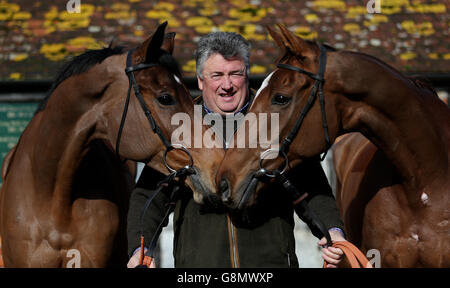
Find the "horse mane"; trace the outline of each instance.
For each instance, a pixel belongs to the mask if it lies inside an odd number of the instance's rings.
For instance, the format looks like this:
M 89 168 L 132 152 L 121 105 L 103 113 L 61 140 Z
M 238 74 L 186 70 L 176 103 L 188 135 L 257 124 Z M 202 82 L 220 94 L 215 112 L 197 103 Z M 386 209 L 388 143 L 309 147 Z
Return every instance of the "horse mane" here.
M 414 84 L 415 87 L 426 90 L 431 92 L 438 97 L 437 93 L 430 81 L 422 76 L 418 75 L 413 75 L 411 76 L 405 75 L 387 63 L 376 57 L 371 55 L 356 51 L 340 50 L 326 43 L 319 43 L 318 41 L 302 40 L 309 45 L 319 47 L 319 44 L 323 46 L 328 50 L 333 52 L 340 51 L 347 53 L 355 54 L 369 58 L 373 60 L 383 66 L 401 75 Z M 284 55 L 280 55 L 280 56 L 277 60 L 278 63 L 285 59 L 289 54 L 288 50 Z
M 432 93 L 437 97 L 438 97 L 437 93 L 432 84 L 429 80 L 420 75 L 406 75 L 401 72 L 392 66 L 378 58 L 374 56 L 360 52 L 354 51 L 348 51 L 342 50 L 342 52 L 354 54 L 366 57 L 371 59 L 375 62 L 389 69 L 405 78 L 407 80 L 414 84 L 415 87 L 426 90 Z M 337 51 L 336 49 L 333 51 Z
M 438 96 L 436 91 L 432 85 L 431 81 L 430 80 L 419 75 L 413 75 L 411 76 L 406 76 L 415 86 L 421 89 L 423 89 L 431 91 L 434 95 Z
M 83 73 L 87 71 L 94 66 L 103 62 L 107 58 L 113 55 L 123 54 L 124 50 L 124 47 L 118 46 L 113 48 L 109 47 L 106 47 L 102 49 L 94 50 L 89 50 L 77 56 L 73 57 L 63 64 L 59 70 L 55 79 L 52 84 L 50 89 L 47 93 L 43 99 L 39 104 L 37 109 L 35 115 L 39 112 L 44 110 L 47 102 L 51 95 L 60 84 L 64 81 L 72 76 L 77 75 Z
M 166 68 L 171 73 L 175 75 L 180 79 L 183 81 L 182 74 L 179 64 L 173 56 L 165 50 L 161 49 L 164 52 L 159 57 L 157 61 L 160 65 Z

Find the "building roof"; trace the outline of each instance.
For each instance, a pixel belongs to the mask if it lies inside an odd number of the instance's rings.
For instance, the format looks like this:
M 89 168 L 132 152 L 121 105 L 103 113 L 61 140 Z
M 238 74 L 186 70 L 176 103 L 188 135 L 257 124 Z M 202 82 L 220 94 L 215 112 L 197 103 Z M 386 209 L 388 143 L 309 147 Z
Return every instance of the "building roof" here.
M 11 80 L 51 80 L 65 58 L 81 53 L 87 49 L 99 48 L 109 44 L 115 38 L 115 43 L 132 47 L 145 40 L 158 24 L 168 20 L 168 32 L 177 32 L 174 55 L 183 69 L 184 76 L 193 76 L 195 71 L 194 50 L 199 37 L 212 31 L 236 31 L 249 39 L 252 45 L 251 70 L 252 75 L 264 75 L 272 70 L 279 51 L 265 29 L 265 25 L 283 24 L 303 38 L 325 42 L 339 49 L 360 51 L 377 57 L 404 72 L 423 72 L 444 73 L 450 71 L 449 11 L 450 1 L 402 0 L 368 0 L 364 1 L 316 0 L 312 1 L 270 0 L 230 0 L 226 1 L 210 0 L 172 0 L 160 1 L 138 0 L 55 0 L 51 1 L 33 0 L 0 0 L 0 81 Z M 381 13 L 369 13 L 370 8 L 377 9 L 367 3 L 381 3 Z M 77 8 L 76 3 L 81 3 L 80 13 L 68 13 Z

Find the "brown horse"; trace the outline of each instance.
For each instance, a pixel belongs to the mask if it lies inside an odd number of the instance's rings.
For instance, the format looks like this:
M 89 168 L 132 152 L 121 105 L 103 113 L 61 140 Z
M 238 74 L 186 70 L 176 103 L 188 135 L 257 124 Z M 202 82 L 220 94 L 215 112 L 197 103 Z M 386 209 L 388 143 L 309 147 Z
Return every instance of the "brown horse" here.
M 0 194 L 0 231 L 5 267 L 101 267 L 115 265 L 125 266 L 127 261 L 126 232 L 126 216 L 130 192 L 134 185 L 134 165 L 124 159 L 142 162 L 167 175 L 168 170 L 163 163 L 164 147 L 162 139 L 169 139 L 174 127 L 171 123 L 171 116 L 178 112 L 183 112 L 193 118 L 194 104 L 189 92 L 181 81 L 180 71 L 172 55 L 175 33 L 164 34 L 166 23 L 160 25 L 154 34 L 138 47 L 126 53 L 121 47 L 87 51 L 64 66 L 47 98 L 43 102 L 21 136 L 17 145 L 7 156 L 2 168 L 3 184 Z M 192 179 L 201 190 L 195 192 L 207 195 L 213 187 L 214 177 L 202 182 L 209 171 L 213 171 L 214 159 L 222 160 L 221 149 L 189 149 L 198 176 Z M 176 169 L 189 164 L 187 154 L 177 149 L 168 154 L 167 164 Z M 131 91 L 127 118 L 122 118 L 126 96 Z M 133 65 L 135 85 L 123 70 Z M 116 148 L 121 119 L 124 119 L 119 152 Z M 143 109 L 145 105 L 153 117 L 153 123 Z M 144 103 L 139 102 L 136 94 L 141 94 Z
M 323 92 L 325 101 L 314 101 L 293 139 L 287 154 L 291 166 L 295 166 L 305 158 L 314 157 L 325 151 L 338 135 L 359 131 L 378 147 L 365 140 L 346 145 L 340 160 L 342 187 L 337 197 L 350 241 L 356 242 L 363 251 L 379 249 L 382 267 L 450 267 L 449 192 L 450 188 L 449 153 L 450 127 L 450 112 L 448 106 L 441 102 L 433 90 L 413 79 L 407 77 L 380 60 L 362 53 L 337 50 L 301 39 L 280 24 L 281 33 L 270 28 L 269 32 L 277 44 L 284 52 L 276 70 L 266 79 L 248 112 L 257 113 L 279 113 L 279 138 L 284 140 L 298 122 L 300 112 L 306 104 L 313 86 L 319 81 L 316 92 Z M 252 176 L 259 169 L 260 149 L 228 149 L 216 178 L 217 183 L 228 182 L 231 206 L 236 207 L 241 200 Z M 285 160 L 283 156 L 271 161 L 264 160 L 266 170 L 279 169 Z M 325 71 L 322 79 L 317 71 L 324 54 L 326 53 Z M 246 202 L 251 206 L 257 193 Z M 240 169 L 235 169 L 236 163 L 244 163 Z M 343 140 L 337 145 L 345 145 Z M 258 188 L 264 185 L 260 182 Z

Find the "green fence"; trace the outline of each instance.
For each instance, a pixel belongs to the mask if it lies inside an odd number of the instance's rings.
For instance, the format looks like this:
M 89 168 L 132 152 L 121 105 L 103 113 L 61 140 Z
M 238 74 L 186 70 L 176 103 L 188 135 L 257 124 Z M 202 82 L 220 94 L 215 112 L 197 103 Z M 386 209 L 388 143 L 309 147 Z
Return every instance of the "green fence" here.
M 8 151 L 16 144 L 22 132 L 25 128 L 33 116 L 38 104 L 37 102 L 17 103 L 4 103 L 0 102 L 0 163 L 3 163 L 3 160 Z M 0 188 L 3 181 L 0 178 Z

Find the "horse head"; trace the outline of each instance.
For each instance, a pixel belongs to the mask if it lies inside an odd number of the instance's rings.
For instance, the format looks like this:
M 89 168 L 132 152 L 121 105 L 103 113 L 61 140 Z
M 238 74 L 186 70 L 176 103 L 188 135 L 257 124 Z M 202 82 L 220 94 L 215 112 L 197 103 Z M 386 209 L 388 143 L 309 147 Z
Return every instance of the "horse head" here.
M 282 56 L 278 62 L 278 68 L 267 77 L 258 91 L 247 114 L 266 115 L 267 119 L 277 118 L 277 120 L 266 126 L 268 130 L 258 132 L 270 134 L 275 141 L 281 140 L 281 143 L 272 141 L 270 150 L 266 150 L 260 140 L 258 148 L 232 148 L 227 150 L 216 177 L 216 181 L 222 200 L 232 208 L 241 208 L 254 204 L 258 191 L 265 185 L 263 180 L 256 185 L 250 185 L 255 177 L 264 176 L 269 180 L 275 176 L 270 172 L 276 170 L 283 173 L 289 168 L 299 164 L 305 158 L 316 156 L 325 151 L 334 140 L 338 131 L 339 116 L 336 109 L 336 93 L 340 93 L 337 79 L 333 73 L 334 67 L 332 53 L 327 53 L 328 59 L 322 79 L 319 79 L 319 65 L 321 61 L 321 47 L 315 43 L 302 40 L 283 26 L 279 24 L 280 32 L 268 27 L 269 32 L 276 43 L 283 51 Z M 322 108 L 316 95 L 320 92 L 326 95 L 326 100 Z M 323 116 L 326 116 L 327 129 L 323 127 Z M 299 67 L 300 71 L 292 71 L 291 67 Z M 237 132 L 233 141 L 239 141 Z M 235 169 L 236 163 L 240 163 L 240 169 Z M 238 131 L 247 127 L 241 125 Z M 261 127 L 260 125 L 250 123 L 250 127 L 253 125 Z M 266 170 L 261 176 L 261 168 Z M 310 95 L 314 93 L 314 100 Z M 298 73 L 305 70 L 307 73 Z
M 98 76 L 111 79 L 103 89 L 101 99 L 96 108 L 96 131 L 94 138 L 101 138 L 118 155 L 122 158 L 145 163 L 149 166 L 165 174 L 186 166 L 193 166 L 195 173 L 189 177 L 188 184 L 194 190 L 195 198 L 198 202 L 202 202 L 204 196 L 210 197 L 215 189 L 212 165 L 218 166 L 218 161 L 222 159 L 224 152 L 219 149 L 205 149 L 194 147 L 194 137 L 184 137 L 182 141 L 173 142 L 172 135 L 175 129 L 172 116 L 181 113 L 187 116 L 189 120 L 194 119 L 194 102 L 188 90 L 182 81 L 181 73 L 173 56 L 175 33 L 165 33 L 166 21 L 145 41 L 135 49 L 129 51 L 126 56 L 122 54 L 105 59 L 104 71 L 99 71 Z M 189 131 L 182 131 L 186 134 L 192 134 L 193 125 L 187 125 Z

